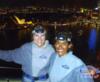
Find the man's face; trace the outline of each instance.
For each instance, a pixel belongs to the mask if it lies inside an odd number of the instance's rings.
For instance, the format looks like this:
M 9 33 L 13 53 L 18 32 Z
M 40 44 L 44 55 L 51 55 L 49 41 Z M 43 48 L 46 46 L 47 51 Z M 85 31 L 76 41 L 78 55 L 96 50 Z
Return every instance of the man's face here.
M 55 44 L 55 48 L 57 53 L 58 53 L 59 56 L 62 56 L 66 54 L 68 50 L 69 45 L 68 44 L 66 41 L 57 40 Z
M 46 37 L 44 33 L 35 33 L 33 36 L 33 41 L 38 47 L 42 47 L 45 43 L 46 38 L 45 40 Z

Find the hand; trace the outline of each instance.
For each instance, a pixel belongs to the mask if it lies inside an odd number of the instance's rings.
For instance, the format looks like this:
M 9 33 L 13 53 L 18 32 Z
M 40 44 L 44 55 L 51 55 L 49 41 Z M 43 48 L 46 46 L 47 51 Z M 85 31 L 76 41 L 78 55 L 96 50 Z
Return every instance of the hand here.
M 98 68 L 97 68 L 93 66 L 89 65 L 87 67 L 89 71 L 89 74 L 95 79 L 99 78 L 100 77 L 100 73 L 99 75 L 100 71 Z

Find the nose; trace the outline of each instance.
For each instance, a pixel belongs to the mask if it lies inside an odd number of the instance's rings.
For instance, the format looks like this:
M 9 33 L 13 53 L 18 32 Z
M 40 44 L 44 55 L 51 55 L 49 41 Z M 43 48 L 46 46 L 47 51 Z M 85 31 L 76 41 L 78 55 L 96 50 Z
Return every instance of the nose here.
M 38 37 L 38 41 L 42 41 L 42 38 L 40 37 Z
M 62 47 L 61 43 L 60 45 L 59 43 L 58 48 L 61 49 Z

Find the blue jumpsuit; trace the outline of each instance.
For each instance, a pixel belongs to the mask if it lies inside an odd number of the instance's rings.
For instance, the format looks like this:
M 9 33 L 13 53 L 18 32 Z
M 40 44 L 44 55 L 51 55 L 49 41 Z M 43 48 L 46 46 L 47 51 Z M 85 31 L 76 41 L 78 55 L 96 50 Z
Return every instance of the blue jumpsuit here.
M 70 51 L 69 53 L 61 57 L 58 56 L 56 52 L 54 55 L 56 56 L 51 58 L 51 63 L 49 72 L 49 76 L 50 82 L 94 82 L 91 76 L 90 75 L 90 74 L 85 73 L 89 71 L 88 70 L 84 63 Z
M 10 62 L 14 62 L 18 64 L 22 65 L 22 70 L 24 73 L 23 78 L 23 82 L 46 82 L 48 82 L 43 79 L 42 80 L 44 81 L 39 80 L 35 81 L 33 79 L 33 77 L 37 77 L 42 76 L 46 74 L 47 74 L 49 66 L 49 60 L 52 54 L 53 52 L 54 54 L 54 50 L 53 48 L 49 43 L 47 40 L 44 46 L 40 48 L 36 46 L 37 45 L 32 42 L 24 44 L 24 45 L 17 49 L 11 50 L 6 51 L 0 50 L 0 59 Z

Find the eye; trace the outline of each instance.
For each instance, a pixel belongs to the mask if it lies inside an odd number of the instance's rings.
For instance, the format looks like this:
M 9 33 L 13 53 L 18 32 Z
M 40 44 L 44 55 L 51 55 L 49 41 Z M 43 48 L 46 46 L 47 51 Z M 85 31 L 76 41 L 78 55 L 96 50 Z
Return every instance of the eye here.
M 35 34 L 34 36 L 36 37 L 39 36 Z
M 57 47 L 59 47 L 59 44 L 54 45 Z
M 60 45 L 57 43 L 55 43 L 55 47 L 58 47 Z

